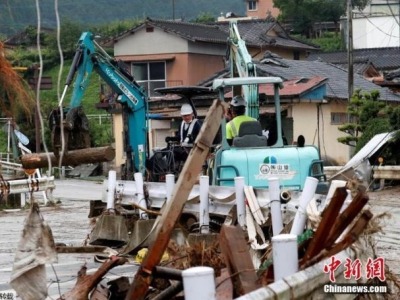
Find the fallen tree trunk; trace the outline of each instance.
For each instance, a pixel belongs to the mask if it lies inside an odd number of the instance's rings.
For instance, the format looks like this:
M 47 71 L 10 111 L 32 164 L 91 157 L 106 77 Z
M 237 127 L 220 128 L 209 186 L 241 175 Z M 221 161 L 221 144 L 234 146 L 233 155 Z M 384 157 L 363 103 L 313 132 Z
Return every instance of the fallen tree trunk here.
M 75 150 L 68 151 L 68 154 L 63 156 L 61 162 L 61 166 L 76 166 L 82 164 L 94 163 L 110 161 L 114 159 L 115 155 L 115 149 L 109 145 L 105 147 L 90 148 Z M 55 156 L 54 153 L 33 153 L 31 154 L 26 154 L 21 156 L 21 164 L 24 169 L 33 169 L 38 168 L 49 167 L 48 157 L 49 155 L 52 166 L 60 166 L 60 157 Z

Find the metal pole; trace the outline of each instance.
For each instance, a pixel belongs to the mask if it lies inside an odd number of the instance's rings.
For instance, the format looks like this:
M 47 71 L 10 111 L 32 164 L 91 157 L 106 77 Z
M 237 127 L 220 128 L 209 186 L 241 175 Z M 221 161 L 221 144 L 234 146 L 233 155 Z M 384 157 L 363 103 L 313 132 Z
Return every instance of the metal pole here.
M 8 135 L 7 142 L 7 162 L 11 161 L 10 160 L 10 151 L 11 135 L 11 119 L 8 119 L 7 126 L 7 137 Z
M 351 0 L 348 0 L 347 3 L 347 37 L 348 41 L 347 45 L 348 49 L 348 98 L 349 102 L 353 94 L 354 86 L 354 80 L 353 59 L 353 40 L 352 19 L 352 4 Z
M 174 22 L 175 19 L 175 0 L 172 0 L 172 16 Z

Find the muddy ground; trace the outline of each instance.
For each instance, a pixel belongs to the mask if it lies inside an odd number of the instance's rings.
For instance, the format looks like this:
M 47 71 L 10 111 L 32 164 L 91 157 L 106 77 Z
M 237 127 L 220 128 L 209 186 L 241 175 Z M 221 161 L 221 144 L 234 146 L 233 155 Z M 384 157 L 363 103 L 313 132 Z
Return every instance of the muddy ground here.
M 61 204 L 54 207 L 41 207 L 41 212 L 45 221 L 50 225 L 56 243 L 62 243 L 72 246 L 80 246 L 84 244 L 92 228 L 88 219 L 89 207 L 89 200 L 102 200 L 103 186 L 102 181 L 64 180 L 66 181 L 56 181 L 56 188 L 53 193 L 54 199 L 60 200 Z M 387 212 L 387 217 L 381 219 L 383 231 L 376 235 L 375 247 L 377 251 L 377 255 L 385 258 L 387 265 L 391 272 L 400 276 L 400 242 L 399 238 L 400 228 L 400 187 L 387 187 L 380 191 L 369 192 L 371 211 L 376 215 Z M 14 254 L 21 234 L 27 210 L 0 212 L 0 222 L 1 226 L 0 237 L 0 292 L 9 289 L 9 281 L 13 264 Z M 97 268 L 98 264 L 94 263 L 92 255 L 73 255 L 59 254 L 55 271 L 49 266 L 48 275 L 65 283 L 62 287 L 65 291 L 71 289 L 76 280 L 75 274 L 84 263 L 88 264 L 89 268 Z M 120 272 L 132 278 L 136 269 L 131 266 L 128 266 Z M 54 283 L 51 294 L 58 295 L 60 287 Z M 42 196 L 37 195 L 37 200 Z

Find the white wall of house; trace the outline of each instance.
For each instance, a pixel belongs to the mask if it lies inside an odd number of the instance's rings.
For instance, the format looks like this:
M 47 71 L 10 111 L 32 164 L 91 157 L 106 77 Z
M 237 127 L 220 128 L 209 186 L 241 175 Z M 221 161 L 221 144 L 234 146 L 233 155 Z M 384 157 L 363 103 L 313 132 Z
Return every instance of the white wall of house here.
M 393 47 L 400 47 L 400 36 L 399 16 L 368 16 L 368 18 L 353 18 L 353 48 L 356 49 L 370 48 Z
M 169 136 L 174 136 L 174 133 L 172 128 L 171 127 L 171 121 L 169 120 L 149 120 L 149 149 L 162 148 L 166 147 L 165 137 Z
M 187 41 L 177 36 L 171 34 L 167 34 L 164 32 L 156 28 L 155 27 L 153 32 L 148 32 L 144 29 L 136 32 L 130 36 L 127 36 L 119 40 L 114 45 L 114 56 L 131 55 L 141 55 L 145 54 L 148 55 L 152 54 L 169 53 L 184 53 L 188 52 L 188 45 Z
M 344 136 L 344 133 L 338 130 L 338 125 L 331 125 L 331 112 L 346 112 L 346 105 L 339 103 L 324 103 L 320 104 L 314 103 L 297 103 L 290 108 L 290 116 L 292 116 L 294 121 L 293 128 L 293 137 L 295 141 L 298 135 L 302 134 L 305 138 L 306 144 L 311 144 L 319 147 L 321 156 L 324 158 L 326 157 L 335 160 L 335 164 L 344 165 L 350 158 L 350 148 L 347 146 L 336 141 L 338 137 Z M 318 108 L 319 104 L 321 108 L 318 113 Z M 319 114 L 319 123 L 318 120 L 318 116 Z
M 136 55 L 169 54 L 184 53 L 194 53 L 224 56 L 226 51 L 226 44 L 216 48 L 214 43 L 212 47 L 208 47 L 206 43 L 192 43 L 180 37 L 173 34 L 167 33 L 155 27 L 153 32 L 148 32 L 144 29 L 136 32 L 130 36 L 127 36 L 119 40 L 114 45 L 114 55 L 118 57 L 127 55 L 131 56 Z

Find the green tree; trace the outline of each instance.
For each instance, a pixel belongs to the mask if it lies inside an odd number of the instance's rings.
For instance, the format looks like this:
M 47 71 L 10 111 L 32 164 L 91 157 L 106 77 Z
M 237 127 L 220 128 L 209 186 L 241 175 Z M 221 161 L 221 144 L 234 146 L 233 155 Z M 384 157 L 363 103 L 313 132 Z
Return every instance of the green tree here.
M 388 115 L 389 107 L 383 102 L 379 101 L 379 91 L 373 91 L 370 93 L 364 93 L 358 88 L 353 94 L 349 102 L 347 110 L 349 118 L 348 122 L 338 127 L 340 131 L 344 132 L 348 135 L 346 136 L 338 138 L 338 142 L 354 147 L 358 149 L 361 143 L 359 145 L 359 140 L 362 132 L 369 131 L 372 136 L 376 134 L 388 129 L 386 125 L 384 130 L 380 125 L 367 130 L 368 125 L 372 124 L 371 122 L 375 120 Z M 387 119 L 386 122 L 388 124 Z
M 282 22 L 291 24 L 294 31 L 309 38 L 313 36 L 313 25 L 317 22 L 326 21 L 330 21 L 335 23 L 339 22 L 340 18 L 345 15 L 346 9 L 346 0 L 274 0 L 274 6 L 280 10 L 280 14 L 278 20 Z M 363 8 L 371 0 L 353 0 L 352 3 L 354 8 Z
M 120 20 L 111 22 L 104 24 L 92 26 L 90 30 L 92 32 L 104 39 L 110 38 L 118 35 L 138 25 L 143 22 L 143 19 L 137 18 L 129 20 Z
M 213 14 L 209 12 L 203 13 L 205 12 L 201 13 L 196 17 L 196 18 L 192 20 L 192 22 L 197 23 L 201 23 L 205 24 L 213 22 L 215 22 L 215 18 Z
M 52 51 L 55 56 L 58 57 L 58 43 L 59 41 L 65 59 L 69 59 L 73 57 L 76 51 L 76 46 L 80 36 L 84 30 L 85 26 L 82 24 L 68 20 L 61 23 L 60 30 L 60 41 L 57 40 L 57 32 L 55 31 L 47 36 L 46 42 L 49 46 L 49 50 Z

